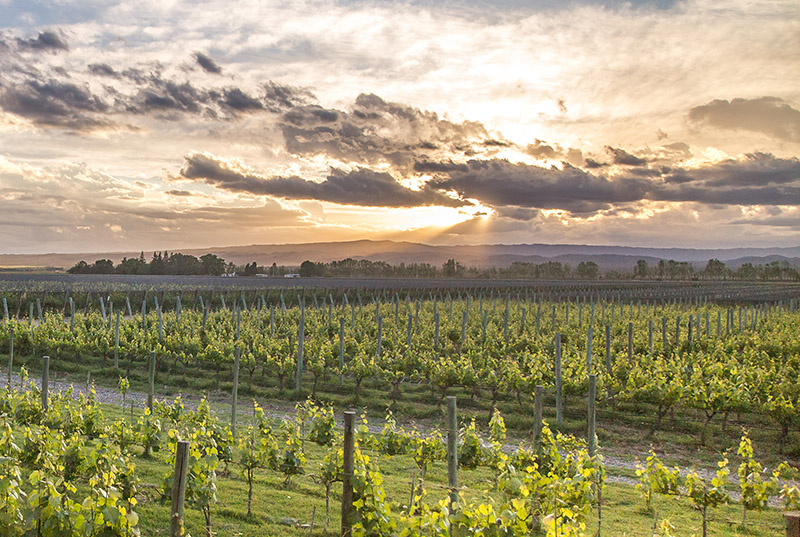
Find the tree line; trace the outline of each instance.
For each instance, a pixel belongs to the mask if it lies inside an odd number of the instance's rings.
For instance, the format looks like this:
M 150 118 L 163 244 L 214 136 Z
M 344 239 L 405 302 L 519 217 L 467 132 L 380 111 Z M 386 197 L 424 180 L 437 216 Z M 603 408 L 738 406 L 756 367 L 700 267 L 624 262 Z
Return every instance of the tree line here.
M 137 275 L 201 275 L 218 276 L 224 274 L 240 273 L 245 275 L 256 274 L 258 266 L 255 262 L 239 267 L 232 263 L 228 263 L 223 259 L 214 254 L 205 254 L 199 258 L 187 254 L 163 252 L 154 252 L 150 262 L 146 261 L 143 251 L 137 259 L 124 257 L 116 266 L 111 259 L 96 260 L 93 264 L 89 264 L 82 260 L 66 271 L 71 274 L 114 274 Z
M 259 265 L 254 261 L 241 266 L 210 253 L 199 257 L 178 253 L 154 252 L 149 263 L 142 252 L 138 258 L 124 258 L 116 265 L 110 259 L 100 259 L 91 264 L 81 261 L 66 271 L 71 274 L 193 275 L 219 276 L 224 274 L 243 276 L 262 275 L 276 277 L 296 273 L 303 277 L 437 278 L 516 279 L 571 279 L 586 280 L 609 279 L 672 280 L 726 280 L 769 280 L 800 281 L 800 273 L 785 261 L 754 265 L 748 262 L 733 270 L 718 259 L 710 259 L 703 270 L 697 270 L 691 263 L 672 260 L 661 260 L 652 266 L 642 259 L 638 260 L 630 272 L 611 270 L 602 272 L 594 261 L 581 261 L 574 269 L 570 264 L 553 261 L 541 263 L 514 262 L 508 267 L 468 267 L 451 257 L 441 267 L 428 263 L 391 264 L 383 261 L 350 258 L 328 262 L 303 261 L 300 266 Z

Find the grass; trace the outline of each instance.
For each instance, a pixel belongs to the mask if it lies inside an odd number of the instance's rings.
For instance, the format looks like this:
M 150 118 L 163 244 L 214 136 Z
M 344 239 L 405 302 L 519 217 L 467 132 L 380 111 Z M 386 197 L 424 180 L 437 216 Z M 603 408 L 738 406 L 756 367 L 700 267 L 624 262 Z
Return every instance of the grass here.
M 314 481 L 313 476 L 326 452 L 324 448 L 306 441 L 307 460 L 306 475 L 295 476 L 289 486 L 282 485 L 283 476 L 275 471 L 261 470 L 257 471 L 253 501 L 253 515 L 247 516 L 247 482 L 236 465 L 231 465 L 229 475 L 218 475 L 218 503 L 212 508 L 213 534 L 221 536 L 255 537 L 270 536 L 314 536 L 337 535 L 340 524 L 341 483 L 333 486 L 331 498 L 330 523 L 325 531 L 325 488 Z M 169 503 L 160 500 L 160 487 L 165 476 L 171 475 L 172 469 L 166 462 L 166 450 L 155 453 L 150 459 L 140 456 L 141 448 L 136 448 L 137 475 L 141 481 L 138 495 L 141 532 L 146 537 L 168 535 Z M 603 535 L 620 536 L 653 536 L 654 513 L 646 511 L 638 492 L 630 485 L 608 483 L 603 494 Z M 776 509 L 748 513 L 749 529 L 740 528 L 741 505 L 731 504 L 711 511 L 709 536 L 778 536 L 783 534 L 782 514 Z M 404 509 L 409 497 L 411 476 L 416 474 L 416 466 L 409 456 L 388 457 L 368 451 L 371 458 L 378 463 L 385 478 L 384 485 L 393 511 Z M 686 498 L 668 498 L 655 496 L 654 506 L 659 520 L 668 519 L 674 527 L 673 536 L 700 535 L 700 515 Z M 459 483 L 466 488 L 465 498 L 484 501 L 499 497 L 499 493 L 492 491 L 493 474 L 489 469 L 459 470 Z M 427 501 L 434 503 L 446 497 L 447 470 L 444 462 L 436 462 L 426 475 Z M 199 510 L 187 504 L 186 516 L 188 533 L 196 537 L 205 536 L 204 518 Z M 113 404 L 101 404 L 107 421 L 130 415 L 130 410 Z M 597 527 L 597 510 L 587 520 L 587 535 L 595 535 Z M 228 406 L 218 402 L 211 406 L 224 421 L 227 417 Z M 633 476 L 632 471 L 609 471 L 610 475 Z M 241 426 L 246 425 L 247 416 L 241 416 Z M 314 531 L 310 532 L 312 514 L 314 518 Z M 142 413 L 140 409 L 134 409 L 135 418 Z M 239 460 L 237 451 L 233 460 Z
M 614 405 L 600 401 L 597 412 L 597 432 L 600 443 L 608 454 L 631 461 L 636 457 L 644 458 L 650 449 L 655 450 L 665 463 L 683 467 L 714 468 L 722 453 L 736 450 L 742 427 L 747 427 L 760 461 L 772 469 L 784 460 L 800 465 L 800 430 L 790 430 L 783 455 L 777 452 L 778 429 L 767 415 L 752 413 L 729 416 L 725 428 L 717 416 L 710 424 L 705 446 L 699 442 L 703 419 L 701 412 L 681 407 L 664 419 L 661 430 L 649 435 L 654 413 L 650 405 L 621 402 Z M 423 384 L 404 383 L 398 401 L 389 400 L 387 387 L 376 379 L 365 379 L 357 405 L 354 394 L 354 380 L 345 377 L 343 385 L 339 385 L 337 374 L 320 380 L 315 396 L 317 401 L 332 404 L 337 412 L 354 407 L 365 410 L 372 421 L 381 420 L 389 408 L 401 422 L 428 428 L 444 428 L 444 409 L 439 392 Z M 90 371 L 94 383 L 116 389 L 119 375 L 128 376 L 132 391 L 147 392 L 147 366 L 145 361 L 120 359 L 120 370 L 114 370 L 110 360 L 85 355 L 79 360 L 51 358 L 51 378 L 83 385 Z M 214 368 L 195 366 L 184 369 L 182 364 L 168 361 L 159 365 L 155 388 L 158 396 L 173 397 L 179 394 L 207 395 L 210 400 L 230 402 L 232 372 L 225 363 L 218 384 Z M 251 382 L 244 367 L 240 373 L 239 401 L 244 403 L 253 398 L 291 412 L 295 402 L 307 398 L 313 379 L 308 373 L 304 380 L 304 390 L 299 394 L 288 388 L 280 389 L 276 379 L 263 378 L 260 368 L 255 371 Z M 532 401 L 518 400 L 509 394 L 498 400 L 497 405 L 504 416 L 511 440 L 518 442 L 530 439 L 533 426 Z M 492 412 L 491 404 L 485 394 L 474 397 L 465 388 L 453 387 L 446 394 L 458 396 L 459 418 L 464 421 L 474 418 L 485 427 Z M 564 420 L 560 431 L 582 437 L 586 434 L 586 413 L 582 397 L 571 395 L 565 398 Z M 40 376 L 40 359 L 15 356 L 15 369 L 24 364 L 33 376 Z M 551 424 L 555 423 L 555 406 L 552 397 L 545 401 L 544 417 Z M 7 364 L 7 356 L 0 355 L 0 364 Z
M 307 460 L 306 475 L 295 476 L 290 486 L 283 486 L 283 475 L 271 470 L 259 470 L 256 477 L 252 516 L 246 516 L 247 482 L 236 466 L 231 464 L 229 476 L 218 475 L 218 502 L 212 510 L 213 532 L 220 536 L 260 537 L 267 536 L 310 536 L 308 525 L 315 511 L 313 536 L 338 535 L 340 524 L 341 483 L 334 484 L 331 497 L 330 524 L 325 532 L 325 502 L 324 487 L 314 482 L 313 476 L 325 453 L 325 449 L 306 441 Z M 629 485 L 608 483 L 604 491 L 602 534 L 613 536 L 653 536 L 654 514 L 646 511 L 639 493 Z M 170 474 L 172 468 L 165 463 L 165 451 L 160 451 L 151 460 L 136 456 L 137 474 L 142 482 L 139 496 L 148 496 L 138 505 L 142 536 L 162 536 L 168 534 L 169 504 L 159 500 L 157 491 L 164 476 Z M 748 513 L 749 529 L 740 529 L 741 507 L 736 503 L 712 510 L 708 535 L 721 537 L 782 535 L 783 522 L 781 513 L 774 509 Z M 368 451 L 371 458 L 378 463 L 385 478 L 384 485 L 393 510 L 402 510 L 407 503 L 410 490 L 410 477 L 416 474 L 416 466 L 409 456 L 388 457 Z M 654 496 L 654 505 L 659 520 L 667 518 L 674 527 L 673 536 L 700 535 L 700 515 L 686 498 L 670 498 Z M 459 469 L 459 484 L 468 488 L 465 496 L 469 499 L 499 498 L 499 493 L 491 491 L 493 475 L 488 468 L 473 470 Z M 426 501 L 435 502 L 446 497 L 447 470 L 445 462 L 436 462 L 426 475 Z M 203 515 L 196 508 L 186 506 L 187 528 L 194 537 L 204 536 L 205 532 Z M 118 418 L 123 411 L 117 405 L 102 405 L 104 415 L 110 419 Z M 594 535 L 597 527 L 597 510 L 588 519 L 587 535 Z
M 307 460 L 306 475 L 295 476 L 289 486 L 282 485 L 283 476 L 275 471 L 261 469 L 257 473 L 253 499 L 253 515 L 247 516 L 247 482 L 235 464 L 231 465 L 229 475 L 218 475 L 218 502 L 212 510 L 213 531 L 216 535 L 248 537 L 277 536 L 308 536 L 313 512 L 315 516 L 313 536 L 339 535 L 342 484 L 336 483 L 332 489 L 329 527 L 325 532 L 325 502 L 324 487 L 314 482 L 313 475 L 325 454 L 325 448 L 306 441 Z M 636 537 L 653 535 L 654 513 L 646 511 L 639 493 L 629 485 L 608 483 L 603 494 L 603 535 Z M 169 504 L 158 499 L 160 485 L 164 476 L 170 474 L 172 468 L 165 463 L 165 451 L 160 451 L 151 460 L 136 456 L 137 474 L 141 480 L 139 512 L 142 535 L 155 537 L 168 534 Z M 737 503 L 712 510 L 709 536 L 782 536 L 783 521 L 780 511 L 773 509 L 748 513 L 748 531 L 740 528 L 741 508 Z M 416 474 L 416 466 L 409 456 L 388 457 L 369 451 L 370 458 L 378 462 L 385 480 L 384 485 L 393 510 L 402 510 L 407 503 L 410 490 L 410 476 Z M 687 499 L 654 496 L 654 507 L 659 520 L 668 519 L 674 527 L 673 536 L 700 535 L 700 516 Z M 459 469 L 459 483 L 469 490 L 464 495 L 469 499 L 499 498 L 499 493 L 491 491 L 493 475 L 488 468 L 473 470 Z M 447 470 L 445 462 L 436 462 L 426 475 L 426 501 L 435 502 L 446 497 Z M 188 533 L 196 537 L 205 535 L 204 519 L 200 511 L 187 505 L 186 513 Z M 107 419 L 117 419 L 123 414 L 120 406 L 104 404 L 102 408 Z M 586 535 L 594 535 L 597 528 L 597 512 L 593 511 L 588 521 Z M 629 471 L 623 471 L 616 475 L 632 475 Z M 233 460 L 239 460 L 237 451 Z

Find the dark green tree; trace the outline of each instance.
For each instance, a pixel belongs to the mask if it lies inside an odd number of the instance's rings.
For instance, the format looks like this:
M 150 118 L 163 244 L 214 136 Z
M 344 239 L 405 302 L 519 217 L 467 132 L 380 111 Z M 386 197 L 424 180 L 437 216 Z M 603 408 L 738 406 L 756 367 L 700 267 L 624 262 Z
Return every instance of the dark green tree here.
M 201 270 L 202 274 L 215 276 L 219 276 L 225 272 L 225 260 L 215 255 L 209 253 L 200 257 Z

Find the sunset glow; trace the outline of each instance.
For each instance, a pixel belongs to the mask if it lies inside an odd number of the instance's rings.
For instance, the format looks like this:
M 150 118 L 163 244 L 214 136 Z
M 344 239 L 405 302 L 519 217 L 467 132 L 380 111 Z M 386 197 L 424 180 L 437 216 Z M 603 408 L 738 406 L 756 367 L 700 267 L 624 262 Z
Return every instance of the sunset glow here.
M 67 252 L 85 250 L 132 250 L 387 237 L 447 244 L 540 242 L 705 247 L 797 245 L 800 234 L 800 43 L 798 2 L 692 1 L 643 2 L 424 2 L 193 2 L 35 3 L 0 0 L 0 253 Z

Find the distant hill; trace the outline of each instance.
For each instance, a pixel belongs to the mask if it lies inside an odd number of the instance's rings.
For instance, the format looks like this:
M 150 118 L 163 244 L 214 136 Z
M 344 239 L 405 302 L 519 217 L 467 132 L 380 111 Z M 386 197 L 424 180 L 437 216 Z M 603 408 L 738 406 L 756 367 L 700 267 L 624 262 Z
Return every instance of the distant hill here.
M 436 245 L 386 240 L 361 240 L 343 242 L 236 246 L 186 249 L 177 249 L 173 251 L 198 256 L 211 252 L 238 265 L 254 261 L 262 265 L 298 266 L 303 261 L 328 262 L 348 258 L 387 262 L 391 264 L 428 263 L 439 266 L 452 257 L 468 266 L 487 267 L 491 266 L 506 267 L 516 261 L 540 264 L 549 261 L 567 263 L 574 267 L 581 261 L 593 261 L 603 270 L 631 270 L 638 259 L 644 259 L 651 266 L 657 264 L 660 259 L 690 262 L 697 268 L 702 269 L 710 258 L 718 258 L 734 270 L 745 263 L 763 264 L 775 261 L 785 261 L 795 268 L 800 268 L 800 246 L 789 248 L 748 248 L 714 249 L 659 248 L 554 244 L 478 245 L 458 246 Z M 98 259 L 110 259 L 117 263 L 124 257 L 138 257 L 140 252 L 88 252 L 84 253 L 60 253 L 29 255 L 0 254 L 0 267 L 56 267 L 69 268 L 81 260 L 91 263 Z M 149 260 L 153 252 L 145 252 L 145 257 Z

